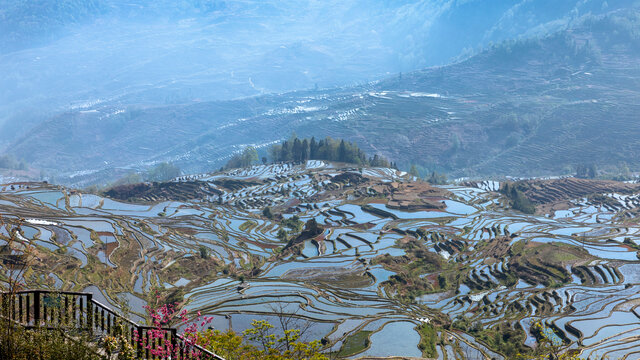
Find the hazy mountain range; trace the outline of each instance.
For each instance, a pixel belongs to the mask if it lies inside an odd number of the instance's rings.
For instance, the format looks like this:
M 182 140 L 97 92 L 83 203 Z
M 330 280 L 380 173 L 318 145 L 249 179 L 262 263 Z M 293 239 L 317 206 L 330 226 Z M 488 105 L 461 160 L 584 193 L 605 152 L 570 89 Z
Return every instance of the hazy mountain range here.
M 174 161 L 190 171 L 201 171 L 222 165 L 231 152 L 249 144 L 266 145 L 291 134 L 344 137 L 357 141 L 367 152 L 384 154 L 406 167 L 412 163 L 458 175 L 499 173 L 517 175 L 563 172 L 582 160 L 575 154 L 594 153 L 588 158 L 604 166 L 635 165 L 635 144 L 614 139 L 637 134 L 634 115 L 638 94 L 638 17 L 634 1 L 483 1 L 153 1 L 89 1 L 63 1 L 52 7 L 37 1 L 21 2 L 1 1 L 0 122 L 5 151 L 29 162 L 32 166 L 61 174 L 118 167 L 139 168 L 157 161 Z

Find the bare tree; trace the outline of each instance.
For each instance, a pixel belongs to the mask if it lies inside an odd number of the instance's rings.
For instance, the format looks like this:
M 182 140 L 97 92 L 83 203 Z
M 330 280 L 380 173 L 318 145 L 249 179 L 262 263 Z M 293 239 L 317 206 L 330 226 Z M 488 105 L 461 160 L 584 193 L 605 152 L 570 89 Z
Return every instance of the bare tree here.
M 292 344 L 298 339 L 303 341 L 307 341 L 306 335 L 308 331 L 312 326 L 312 322 L 302 317 L 299 313 L 301 309 L 301 306 L 289 306 L 293 304 L 284 304 L 281 302 L 277 302 L 269 306 L 271 311 L 277 318 L 284 335 L 284 341 L 283 345 L 285 350 L 292 350 Z M 290 307 L 295 307 L 291 310 L 289 310 Z

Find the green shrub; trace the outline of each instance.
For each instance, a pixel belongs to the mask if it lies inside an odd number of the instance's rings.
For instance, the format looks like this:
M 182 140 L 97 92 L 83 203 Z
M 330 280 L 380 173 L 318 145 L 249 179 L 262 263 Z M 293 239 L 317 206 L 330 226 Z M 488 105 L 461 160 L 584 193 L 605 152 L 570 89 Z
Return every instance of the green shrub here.
M 4 319 L 0 321 L 0 359 L 11 360 L 52 359 L 77 360 L 92 359 L 100 358 L 95 349 L 88 345 L 91 343 L 89 337 L 80 333 L 76 334 L 67 332 L 62 329 L 55 329 L 51 330 L 43 329 L 26 330 Z
M 422 352 L 424 357 L 433 358 L 437 358 L 438 354 L 436 350 L 436 342 L 438 337 L 434 326 L 429 323 L 423 323 L 416 328 L 421 338 L 418 347 Z

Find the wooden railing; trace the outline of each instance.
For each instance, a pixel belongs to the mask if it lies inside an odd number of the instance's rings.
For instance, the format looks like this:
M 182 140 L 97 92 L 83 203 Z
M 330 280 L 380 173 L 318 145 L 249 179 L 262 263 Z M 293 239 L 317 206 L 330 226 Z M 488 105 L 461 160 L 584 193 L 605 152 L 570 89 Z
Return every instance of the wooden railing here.
M 183 337 L 178 334 L 175 328 L 162 328 L 162 338 L 152 337 L 151 332 L 157 329 L 149 326 L 143 326 L 121 316 L 105 305 L 93 299 L 93 294 L 78 292 L 59 292 L 44 290 L 18 291 L 14 294 L 0 293 L 1 315 L 28 329 L 40 328 L 49 329 L 61 329 L 85 331 L 94 336 L 116 335 L 124 329 L 123 334 L 131 343 L 136 350 L 138 358 L 144 358 L 151 359 L 155 358 L 148 349 L 139 344 L 142 341 L 154 347 L 167 347 L 170 343 L 172 349 L 177 349 L 172 359 L 183 359 L 224 360 L 223 358 L 197 345 L 187 343 Z M 200 354 L 194 357 L 194 353 Z

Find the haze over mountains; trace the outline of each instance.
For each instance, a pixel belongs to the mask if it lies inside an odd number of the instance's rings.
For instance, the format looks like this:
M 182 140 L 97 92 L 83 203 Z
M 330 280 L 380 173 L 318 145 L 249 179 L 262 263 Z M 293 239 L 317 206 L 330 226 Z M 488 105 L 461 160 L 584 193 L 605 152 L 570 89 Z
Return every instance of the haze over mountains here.
M 189 173 L 219 167 L 231 153 L 247 145 L 265 145 L 287 137 L 293 131 L 305 136 L 337 136 L 356 141 L 369 153 L 382 153 L 403 166 L 413 164 L 458 175 L 535 175 L 564 173 L 587 158 L 603 167 L 636 166 L 638 150 L 630 139 L 637 138 L 638 60 L 638 14 L 632 1 L 521 1 L 382 1 L 296 2 L 248 1 L 122 2 L 113 0 L 88 2 L 66 1 L 51 9 L 39 2 L 3 2 L 0 68 L 0 136 L 7 152 L 39 169 L 63 176 L 122 167 L 136 170 L 158 161 L 174 161 Z M 522 39 L 494 46 L 488 44 L 514 38 Z M 454 61 L 454 65 L 413 71 Z M 465 61 L 455 62 L 474 52 L 478 53 Z

